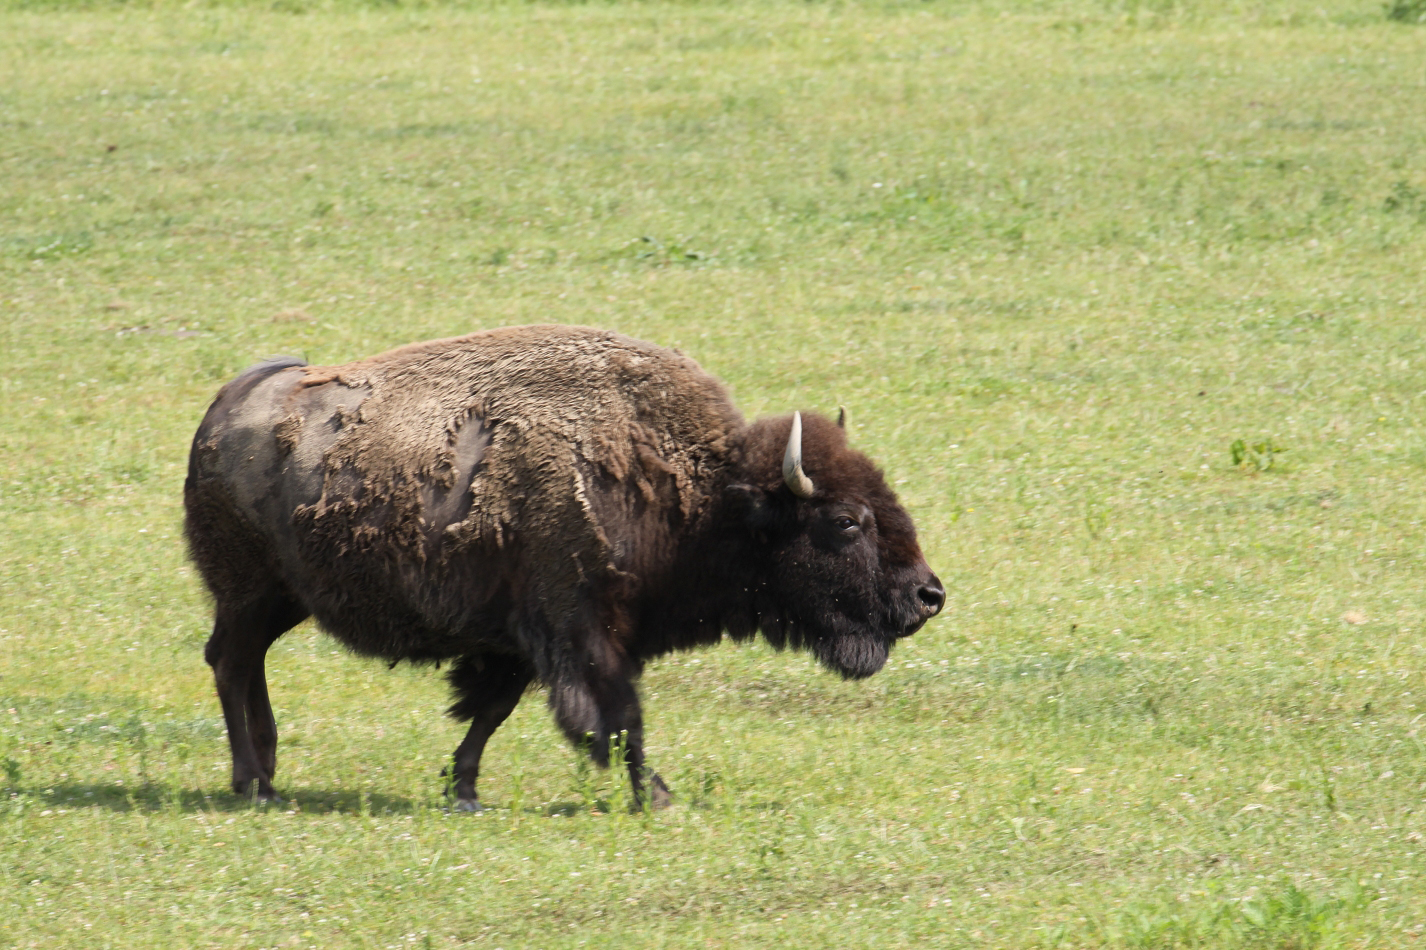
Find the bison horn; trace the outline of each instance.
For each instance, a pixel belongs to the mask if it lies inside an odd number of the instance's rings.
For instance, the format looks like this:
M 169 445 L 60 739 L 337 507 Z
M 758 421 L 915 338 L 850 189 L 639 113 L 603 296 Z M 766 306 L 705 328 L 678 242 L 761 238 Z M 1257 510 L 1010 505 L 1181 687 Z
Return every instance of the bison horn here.
M 845 431 L 848 426 L 849 417 L 845 406 L 839 406 L 838 409 L 837 426 Z
M 802 428 L 800 412 L 794 412 L 789 439 L 785 450 L 782 470 L 785 483 L 796 496 L 806 499 L 813 497 L 815 489 L 813 482 L 805 473 L 802 466 Z

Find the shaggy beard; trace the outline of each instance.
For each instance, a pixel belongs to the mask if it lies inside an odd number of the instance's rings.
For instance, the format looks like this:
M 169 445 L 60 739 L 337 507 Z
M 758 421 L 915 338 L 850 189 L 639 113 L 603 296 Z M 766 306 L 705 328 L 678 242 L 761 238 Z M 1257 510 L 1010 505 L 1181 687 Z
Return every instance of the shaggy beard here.
M 780 624 L 772 629 L 764 624 L 764 635 L 775 648 L 807 649 L 826 667 L 847 679 L 864 679 L 879 671 L 887 661 L 893 640 L 878 632 L 838 614 L 821 618 L 815 630 L 803 624 Z
M 887 661 L 891 644 L 884 639 L 866 634 L 846 634 L 828 639 L 818 640 L 813 645 L 813 653 L 823 665 L 848 679 L 864 679 L 881 670 Z

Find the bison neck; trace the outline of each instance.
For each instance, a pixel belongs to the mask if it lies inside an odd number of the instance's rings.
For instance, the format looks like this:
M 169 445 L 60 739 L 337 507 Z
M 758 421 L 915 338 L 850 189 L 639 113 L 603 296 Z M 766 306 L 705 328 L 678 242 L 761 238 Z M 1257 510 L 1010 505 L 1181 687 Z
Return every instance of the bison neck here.
M 634 649 L 641 661 L 679 650 L 685 650 L 719 642 L 725 633 L 737 641 L 752 638 L 759 626 L 760 603 L 764 598 L 765 554 L 741 525 L 729 527 L 729 520 L 716 515 L 708 520 L 719 527 L 698 532 L 683 546 L 673 566 L 657 589 L 644 591 L 640 600 Z

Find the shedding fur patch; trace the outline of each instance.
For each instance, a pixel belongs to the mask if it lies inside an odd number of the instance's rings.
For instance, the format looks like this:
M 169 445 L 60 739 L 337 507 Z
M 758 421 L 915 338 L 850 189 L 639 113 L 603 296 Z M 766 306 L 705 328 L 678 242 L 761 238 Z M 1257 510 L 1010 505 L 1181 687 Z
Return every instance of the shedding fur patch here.
M 584 472 L 625 485 L 622 495 L 652 503 L 666 490 L 685 524 L 696 518 L 710 501 L 698 488 L 727 463 L 727 436 L 742 428 L 742 420 L 720 384 L 685 356 L 614 333 L 581 327 L 531 326 L 507 328 L 409 346 L 344 366 L 307 366 L 291 403 L 298 412 L 311 401 L 330 406 L 332 389 L 363 394 L 324 448 L 322 497 L 298 512 L 317 544 L 393 546 L 392 559 L 448 557 L 470 547 L 504 548 L 511 537 L 522 540 L 530 565 L 563 564 L 576 575 L 613 567 L 609 537 L 585 491 Z M 279 437 L 288 451 L 300 451 L 302 424 L 285 423 Z M 552 596 L 568 597 L 567 583 L 544 577 Z

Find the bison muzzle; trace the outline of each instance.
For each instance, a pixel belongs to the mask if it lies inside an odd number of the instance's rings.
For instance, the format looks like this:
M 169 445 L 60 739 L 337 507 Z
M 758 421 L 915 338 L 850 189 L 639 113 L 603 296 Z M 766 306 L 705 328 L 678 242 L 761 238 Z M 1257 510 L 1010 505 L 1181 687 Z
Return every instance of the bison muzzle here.
M 773 646 L 803 648 L 849 679 L 869 676 L 884 665 L 892 645 L 941 610 L 946 594 L 919 550 L 914 525 L 873 463 L 847 445 L 844 429 L 820 415 L 801 413 L 745 423 L 721 384 L 679 353 L 616 334 L 587 328 L 531 325 L 408 346 L 344 366 L 316 366 L 283 359 L 254 366 L 221 389 L 194 436 L 185 491 L 185 529 L 193 558 L 215 601 L 215 624 L 205 655 L 213 670 L 231 745 L 234 792 L 274 801 L 277 732 L 264 675 L 264 657 L 274 640 L 307 617 L 359 654 L 396 661 L 451 662 L 452 716 L 471 722 L 451 769 L 457 808 L 478 810 L 476 783 L 483 746 L 533 682 L 544 685 L 559 728 L 603 767 L 621 749 L 638 803 L 666 805 L 668 788 L 645 768 L 637 678 L 647 660 L 669 652 L 762 633 Z

